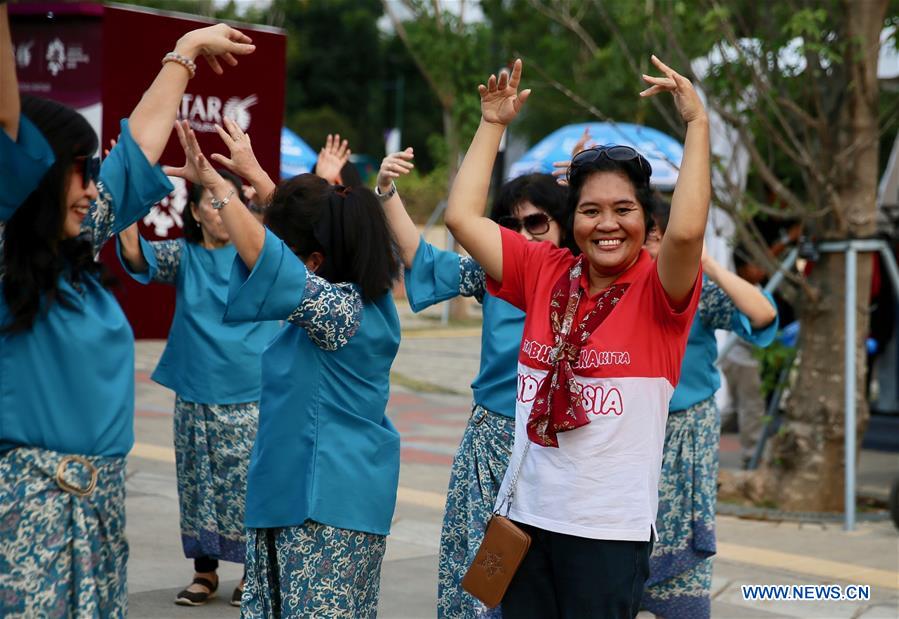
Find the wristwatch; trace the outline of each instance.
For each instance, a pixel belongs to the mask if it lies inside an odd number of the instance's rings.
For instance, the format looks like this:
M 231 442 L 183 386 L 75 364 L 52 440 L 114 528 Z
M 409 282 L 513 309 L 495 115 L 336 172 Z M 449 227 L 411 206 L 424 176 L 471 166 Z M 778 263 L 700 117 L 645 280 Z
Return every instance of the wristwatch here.
M 391 182 L 390 188 L 387 192 L 382 194 L 379 187 L 376 185 L 375 189 L 375 193 L 381 202 L 385 202 L 394 196 L 397 192 L 397 188 L 395 182 Z
M 211 201 L 211 205 L 214 210 L 219 210 L 229 203 L 235 192 L 232 188 L 225 198 L 220 200 L 213 197 Z

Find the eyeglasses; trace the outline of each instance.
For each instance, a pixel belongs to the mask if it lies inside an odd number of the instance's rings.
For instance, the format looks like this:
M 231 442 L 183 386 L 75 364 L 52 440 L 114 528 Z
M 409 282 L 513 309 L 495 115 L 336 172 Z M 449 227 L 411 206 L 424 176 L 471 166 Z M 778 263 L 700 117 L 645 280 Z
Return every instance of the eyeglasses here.
M 99 178 L 100 165 L 100 161 L 99 157 L 95 157 L 79 156 L 74 159 L 75 165 L 75 169 L 82 177 L 83 188 L 87 189 L 91 181 L 97 182 Z
M 501 226 L 516 232 L 520 232 L 523 228 L 532 235 L 542 235 L 549 231 L 551 218 L 546 213 L 533 213 L 520 218 L 509 215 L 498 218 L 497 223 Z
M 570 183 L 581 167 L 594 162 L 604 157 L 614 161 L 631 164 L 636 161 L 636 170 L 647 184 L 652 173 L 651 165 L 638 151 L 631 147 L 623 145 L 605 145 L 590 148 L 583 151 L 574 156 L 569 165 L 567 172 L 567 178 Z

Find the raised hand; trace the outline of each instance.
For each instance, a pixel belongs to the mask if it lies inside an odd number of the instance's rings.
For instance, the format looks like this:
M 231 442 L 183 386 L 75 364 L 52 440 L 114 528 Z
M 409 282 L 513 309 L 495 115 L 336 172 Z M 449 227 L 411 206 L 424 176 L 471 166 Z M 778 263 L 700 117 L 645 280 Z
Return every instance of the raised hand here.
M 564 186 L 568 186 L 567 175 L 568 169 L 570 166 L 571 160 L 567 160 L 565 161 L 556 161 L 552 163 L 553 168 L 552 175 L 555 177 L 558 184 Z
M 210 156 L 211 159 L 237 175 L 247 179 L 253 179 L 262 169 L 255 156 L 251 143 L 250 135 L 246 133 L 231 119 L 226 117 L 224 121 L 224 128 L 216 124 L 215 128 L 221 138 L 230 151 L 230 157 L 215 153 Z
M 348 141 L 345 139 L 341 142 L 339 134 L 332 135 L 328 134 L 325 145 L 320 151 L 318 157 L 315 170 L 315 174 L 332 184 L 336 184 L 340 182 L 340 172 L 350 157 L 351 151 L 348 147 Z
M 223 69 L 220 62 L 222 58 L 229 66 L 236 66 L 238 62 L 236 56 L 251 54 L 255 49 L 251 38 L 242 32 L 225 24 L 211 26 L 191 31 L 182 36 L 177 43 L 175 48 L 176 52 L 189 58 L 195 58 L 202 55 L 216 74 L 223 74 Z
M 213 188 L 228 183 L 222 177 L 211 165 L 209 161 L 202 152 L 195 134 L 185 119 L 176 123 L 176 130 L 185 153 L 186 163 L 180 168 L 164 168 L 164 173 L 174 176 L 179 176 L 195 184 L 199 184 L 213 191 Z
M 654 64 L 666 77 L 656 77 L 643 74 L 642 79 L 651 86 L 638 94 L 643 97 L 653 96 L 662 92 L 671 92 L 674 97 L 675 104 L 683 120 L 688 123 L 698 119 L 706 119 L 705 109 L 691 82 L 670 68 L 654 55 L 650 58 Z
M 163 173 L 169 176 L 173 176 L 182 178 L 194 184 L 202 184 L 199 179 L 199 172 L 195 167 L 193 162 L 189 154 L 189 147 L 187 139 L 187 131 L 191 131 L 187 121 L 176 121 L 174 125 L 179 142 L 185 155 L 185 162 L 181 167 L 163 166 Z
M 530 89 L 518 92 L 522 69 L 522 60 L 516 59 L 511 74 L 505 70 L 501 71 L 498 78 L 491 74 L 486 86 L 482 84 L 478 86 L 481 102 L 482 118 L 486 122 L 505 126 L 509 124 L 517 115 L 530 94 Z
M 407 147 L 405 150 L 393 153 L 386 156 L 382 161 L 377 178 L 377 185 L 382 193 L 386 193 L 395 179 L 402 175 L 408 174 L 415 167 L 411 160 L 414 156 L 412 147 Z
M 571 156 L 572 158 L 579 153 L 587 148 L 588 142 L 590 142 L 592 137 L 589 132 L 589 127 L 585 127 L 585 128 L 582 134 L 571 150 Z

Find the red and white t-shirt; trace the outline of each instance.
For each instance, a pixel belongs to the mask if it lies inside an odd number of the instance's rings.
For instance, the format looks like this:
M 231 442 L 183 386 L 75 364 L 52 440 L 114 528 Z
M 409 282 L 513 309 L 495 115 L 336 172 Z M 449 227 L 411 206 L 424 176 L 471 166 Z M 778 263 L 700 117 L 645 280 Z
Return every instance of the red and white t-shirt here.
M 582 402 L 592 421 L 588 425 L 558 434 L 559 448 L 530 444 L 521 469 L 509 518 L 547 530 L 593 539 L 649 541 L 658 507 L 658 488 L 669 400 L 677 383 L 688 334 L 702 286 L 696 285 L 684 310 L 675 311 L 659 279 L 655 263 L 644 250 L 634 265 L 618 278 L 615 284 L 630 284 L 620 301 L 584 344 L 573 370 L 582 388 Z M 553 287 L 577 260 L 568 250 L 556 248 L 549 243 L 533 243 L 503 228 L 503 284 L 487 278 L 490 293 L 527 312 L 519 357 L 515 441 L 509 466 L 498 496 L 498 506 L 503 500 L 528 440 L 526 424 L 541 382 L 548 376 L 550 352 L 554 344 L 549 307 Z M 575 324 L 594 306 L 598 295 L 590 299 L 587 269 L 581 276 L 582 293 Z

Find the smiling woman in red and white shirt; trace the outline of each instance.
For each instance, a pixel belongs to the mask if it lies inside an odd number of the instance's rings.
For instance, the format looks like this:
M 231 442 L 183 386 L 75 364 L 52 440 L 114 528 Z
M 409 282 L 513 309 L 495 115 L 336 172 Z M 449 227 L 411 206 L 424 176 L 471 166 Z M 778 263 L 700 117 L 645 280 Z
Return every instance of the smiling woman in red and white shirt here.
M 531 91 L 518 92 L 522 61 L 481 86 L 482 121 L 453 186 L 445 221 L 457 240 L 486 270 L 490 292 L 527 312 L 519 360 L 515 445 L 497 507 L 510 503 L 509 516 L 531 534 L 532 545 L 502 601 L 503 617 L 577 617 L 631 618 L 637 613 L 648 569 L 658 498 L 658 484 L 669 400 L 677 383 L 686 341 L 700 291 L 700 259 L 710 196 L 708 118 L 690 82 L 653 57 L 653 62 L 665 77 L 642 76 L 650 86 L 640 96 L 670 92 L 687 127 L 684 155 L 672 203 L 670 223 L 656 262 L 642 249 L 648 228 L 649 164 L 637 151 L 625 146 L 598 146 L 575 155 L 568 172 L 570 216 L 568 227 L 581 255 L 543 243 L 525 243 L 481 215 L 487 195 L 490 171 L 505 126 L 514 119 Z

